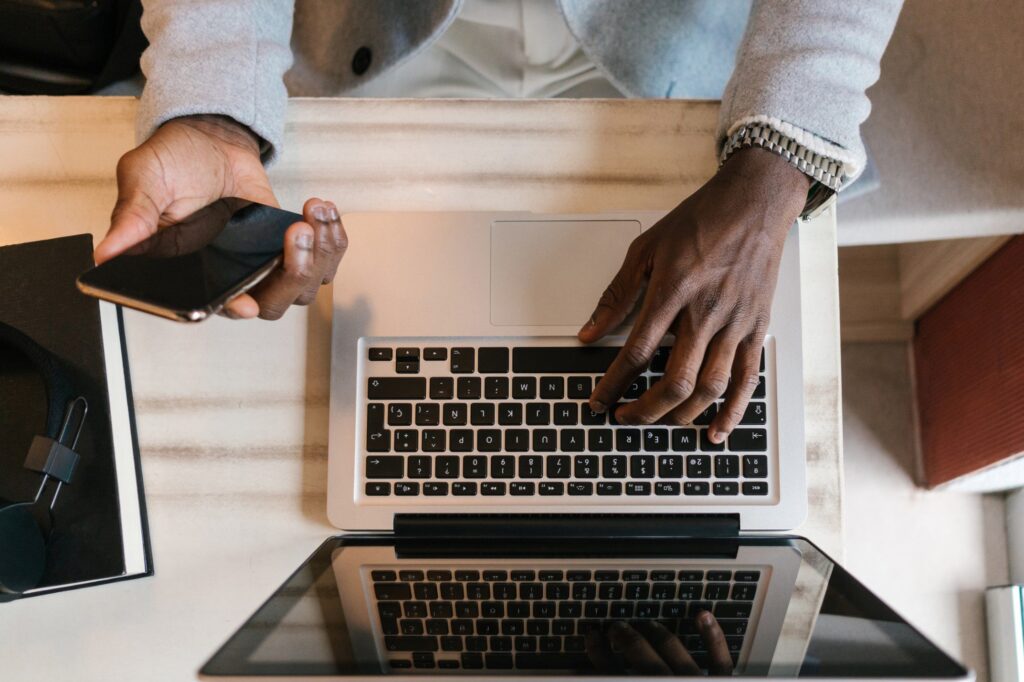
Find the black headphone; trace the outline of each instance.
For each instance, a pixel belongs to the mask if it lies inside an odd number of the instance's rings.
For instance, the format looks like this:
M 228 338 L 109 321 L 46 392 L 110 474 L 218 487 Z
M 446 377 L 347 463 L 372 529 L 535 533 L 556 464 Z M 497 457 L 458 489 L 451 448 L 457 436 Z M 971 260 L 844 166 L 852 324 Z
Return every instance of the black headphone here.
M 0 321 L 0 347 L 8 347 L 27 357 L 44 381 L 47 398 L 47 415 L 44 434 L 36 436 L 33 440 L 24 464 L 25 468 L 43 475 L 34 500 L 21 502 L 0 501 L 0 601 L 9 600 L 39 585 L 46 567 L 46 550 L 53 524 L 53 509 L 62 485 L 70 483 L 80 456 L 74 451 L 88 411 L 88 403 L 82 395 L 75 395 L 69 374 L 56 357 L 19 330 Z M 49 503 L 43 499 L 46 486 L 52 480 L 57 480 Z M 72 428 L 77 416 L 77 428 Z

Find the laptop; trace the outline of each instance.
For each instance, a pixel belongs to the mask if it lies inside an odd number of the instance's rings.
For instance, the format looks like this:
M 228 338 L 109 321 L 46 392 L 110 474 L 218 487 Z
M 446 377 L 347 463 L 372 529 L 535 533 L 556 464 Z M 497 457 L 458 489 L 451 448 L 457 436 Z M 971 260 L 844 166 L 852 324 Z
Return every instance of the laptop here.
M 714 446 L 705 435 L 719 402 L 686 427 L 624 427 L 588 408 L 590 391 L 622 346 L 627 331 L 585 348 L 575 337 L 619 267 L 631 242 L 664 215 L 657 213 L 550 216 L 509 213 L 368 213 L 343 216 L 351 245 L 334 286 L 327 513 L 333 525 L 347 531 L 392 530 L 395 517 L 424 514 L 588 514 L 607 513 L 728 514 L 741 530 L 786 530 L 798 526 L 806 514 L 805 456 L 800 298 L 799 235 L 796 226 L 786 240 L 761 367 L 761 380 L 744 418 L 725 444 Z M 669 353 L 670 337 L 622 399 L 633 400 L 662 376 Z
M 942 653 L 805 539 L 757 533 L 794 528 L 806 514 L 798 224 L 787 236 L 757 388 L 741 424 L 720 447 L 704 435 L 718 405 L 685 427 L 625 427 L 589 410 L 586 398 L 623 343 L 624 333 L 583 348 L 574 335 L 617 270 L 630 243 L 663 215 L 651 213 L 545 216 L 511 213 L 376 213 L 344 216 L 352 245 L 334 286 L 327 516 L 345 534 L 327 540 L 208 662 L 201 672 L 208 676 L 457 677 L 504 676 L 555 679 L 576 675 L 615 677 L 656 672 L 681 678 L 711 674 L 855 679 L 882 676 L 924 679 L 968 679 L 969 673 Z M 663 375 L 672 338 L 667 340 L 622 400 L 633 400 Z

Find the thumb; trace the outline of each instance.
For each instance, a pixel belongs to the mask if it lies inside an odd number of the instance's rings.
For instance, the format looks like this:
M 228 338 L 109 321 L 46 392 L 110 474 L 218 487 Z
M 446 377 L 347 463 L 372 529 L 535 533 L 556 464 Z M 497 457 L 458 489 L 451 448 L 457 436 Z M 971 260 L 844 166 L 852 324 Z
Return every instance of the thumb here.
M 645 276 L 645 270 L 628 257 L 600 298 L 596 308 L 587 322 L 578 333 L 578 339 L 584 343 L 595 342 L 622 324 L 635 307 L 643 291 Z
M 157 204 L 153 197 L 162 194 L 146 188 L 139 182 L 138 177 L 130 168 L 129 156 L 127 154 L 118 165 L 118 197 L 111 215 L 111 224 L 107 234 L 95 249 L 94 257 L 97 264 L 107 261 L 148 238 L 157 232 L 161 215 L 166 207 Z

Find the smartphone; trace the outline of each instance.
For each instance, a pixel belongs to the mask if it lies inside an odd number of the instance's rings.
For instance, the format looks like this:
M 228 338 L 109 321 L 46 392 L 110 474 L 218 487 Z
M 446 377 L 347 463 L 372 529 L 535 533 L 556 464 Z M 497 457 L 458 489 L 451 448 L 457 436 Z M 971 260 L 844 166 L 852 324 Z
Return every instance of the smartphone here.
M 271 272 L 281 262 L 286 229 L 304 218 L 299 214 L 236 198 L 225 198 L 207 206 L 177 223 L 164 227 L 151 237 L 122 254 L 82 274 L 77 281 L 78 289 L 88 295 L 177 321 L 197 322 L 217 313 L 234 297 L 250 289 Z

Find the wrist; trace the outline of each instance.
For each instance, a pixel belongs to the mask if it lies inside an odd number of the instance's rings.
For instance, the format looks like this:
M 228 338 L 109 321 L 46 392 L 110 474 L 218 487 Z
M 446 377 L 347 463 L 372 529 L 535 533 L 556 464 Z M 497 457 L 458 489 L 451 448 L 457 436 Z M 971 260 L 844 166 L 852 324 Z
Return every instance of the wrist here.
M 792 223 L 801 213 L 806 203 L 813 180 L 777 153 L 757 147 L 748 147 L 736 151 L 725 161 L 718 173 L 727 177 L 734 190 L 744 194 L 752 207 L 764 214 L 767 224 L 777 224 L 787 232 Z
M 173 124 L 180 124 L 209 136 L 240 151 L 253 154 L 258 158 L 260 154 L 261 139 L 246 126 L 225 115 L 200 114 L 180 117 L 167 121 L 164 125 Z

